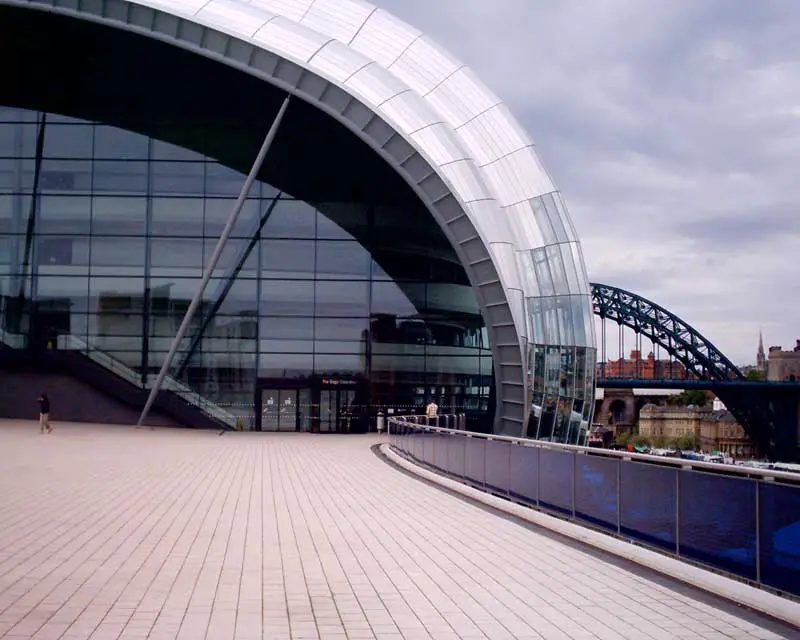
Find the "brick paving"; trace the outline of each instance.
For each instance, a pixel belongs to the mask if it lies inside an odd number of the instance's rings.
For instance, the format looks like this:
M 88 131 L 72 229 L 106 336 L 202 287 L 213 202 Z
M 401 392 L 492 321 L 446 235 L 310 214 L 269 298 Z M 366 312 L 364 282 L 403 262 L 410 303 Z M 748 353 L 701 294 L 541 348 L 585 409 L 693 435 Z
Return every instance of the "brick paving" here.
M 800 638 L 789 628 L 638 568 L 614 561 L 456 497 L 394 468 L 370 450 L 377 437 L 293 434 L 238 434 L 55 423 L 55 433 L 41 436 L 34 422 L 0 422 L 0 637 L 8 639 L 313 639 L 507 639 Z

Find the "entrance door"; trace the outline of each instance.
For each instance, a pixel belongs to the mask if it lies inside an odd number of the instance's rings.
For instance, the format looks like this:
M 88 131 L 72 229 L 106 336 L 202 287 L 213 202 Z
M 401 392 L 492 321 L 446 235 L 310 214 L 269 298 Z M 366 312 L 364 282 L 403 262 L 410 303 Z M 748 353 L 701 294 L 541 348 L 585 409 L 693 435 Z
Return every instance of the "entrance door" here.
M 261 389 L 260 399 L 260 414 L 261 418 L 260 425 L 262 431 L 281 432 L 306 431 L 310 430 L 311 414 L 311 394 L 310 389 L 268 389 Z
M 320 432 L 331 432 L 346 433 L 350 431 L 355 393 L 354 389 L 322 389 L 320 397 Z

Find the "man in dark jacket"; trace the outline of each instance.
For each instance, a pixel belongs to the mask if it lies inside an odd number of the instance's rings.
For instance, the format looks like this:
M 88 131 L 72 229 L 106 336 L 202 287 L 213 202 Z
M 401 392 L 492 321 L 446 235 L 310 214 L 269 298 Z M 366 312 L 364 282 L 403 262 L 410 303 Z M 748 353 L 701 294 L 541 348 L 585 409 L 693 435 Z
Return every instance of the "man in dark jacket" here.
M 50 402 L 47 394 L 43 392 L 39 394 L 37 399 L 40 409 L 40 432 L 44 434 L 45 428 L 49 434 L 53 431 L 49 421 L 50 407 Z

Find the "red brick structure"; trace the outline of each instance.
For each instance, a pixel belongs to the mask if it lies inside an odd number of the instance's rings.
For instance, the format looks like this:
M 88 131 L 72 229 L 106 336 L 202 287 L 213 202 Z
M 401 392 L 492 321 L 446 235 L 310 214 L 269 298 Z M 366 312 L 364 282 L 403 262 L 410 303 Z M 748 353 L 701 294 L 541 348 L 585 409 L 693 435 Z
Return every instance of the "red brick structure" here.
M 641 358 L 641 352 L 637 350 L 631 350 L 629 359 L 610 360 L 598 363 L 596 372 L 598 378 L 655 379 L 683 379 L 688 377 L 685 367 L 678 361 L 663 359 L 657 360 L 651 351 L 646 358 Z

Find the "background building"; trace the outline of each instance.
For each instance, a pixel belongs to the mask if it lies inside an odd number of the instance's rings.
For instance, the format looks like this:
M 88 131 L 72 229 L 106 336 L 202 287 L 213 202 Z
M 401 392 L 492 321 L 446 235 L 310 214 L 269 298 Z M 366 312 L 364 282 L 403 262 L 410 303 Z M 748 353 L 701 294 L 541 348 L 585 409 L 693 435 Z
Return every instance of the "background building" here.
M 364 430 L 378 408 L 399 412 L 417 411 L 431 398 L 445 411 L 467 412 L 470 428 L 571 442 L 584 440 L 592 411 L 595 351 L 588 281 L 576 234 L 559 194 L 544 171 L 530 141 L 503 104 L 466 68 L 424 35 L 385 12 L 357 0 L 309 3 L 302 12 L 280 3 L 212 0 L 200 8 L 183 2 L 102 2 L 61 7 L 52 12 L 0 0 L 0 55 L 11 61 L 0 87 L 0 285 L 3 347 L 51 367 L 56 360 L 72 375 L 87 370 L 80 357 L 94 364 L 92 384 L 101 383 L 97 367 L 144 392 L 150 390 L 263 140 L 288 96 L 289 105 L 193 322 L 168 373 L 166 393 L 228 425 L 277 430 Z
M 643 359 L 639 350 L 632 350 L 628 359 L 623 358 L 598 363 L 596 369 L 597 377 L 633 379 L 681 379 L 687 376 L 686 370 L 682 363 L 671 359 L 656 359 L 652 351 Z
M 660 446 L 672 443 L 680 443 L 684 446 L 689 445 L 705 452 L 721 452 L 736 458 L 750 458 L 756 455 L 756 449 L 747 437 L 744 430 L 729 411 L 697 406 L 677 407 L 648 404 L 641 409 L 639 417 L 639 435 Z
M 768 352 L 767 375 L 767 379 L 771 381 L 787 381 L 800 379 L 800 339 L 798 339 L 794 348 L 790 351 L 784 351 L 781 346 L 771 346 Z

